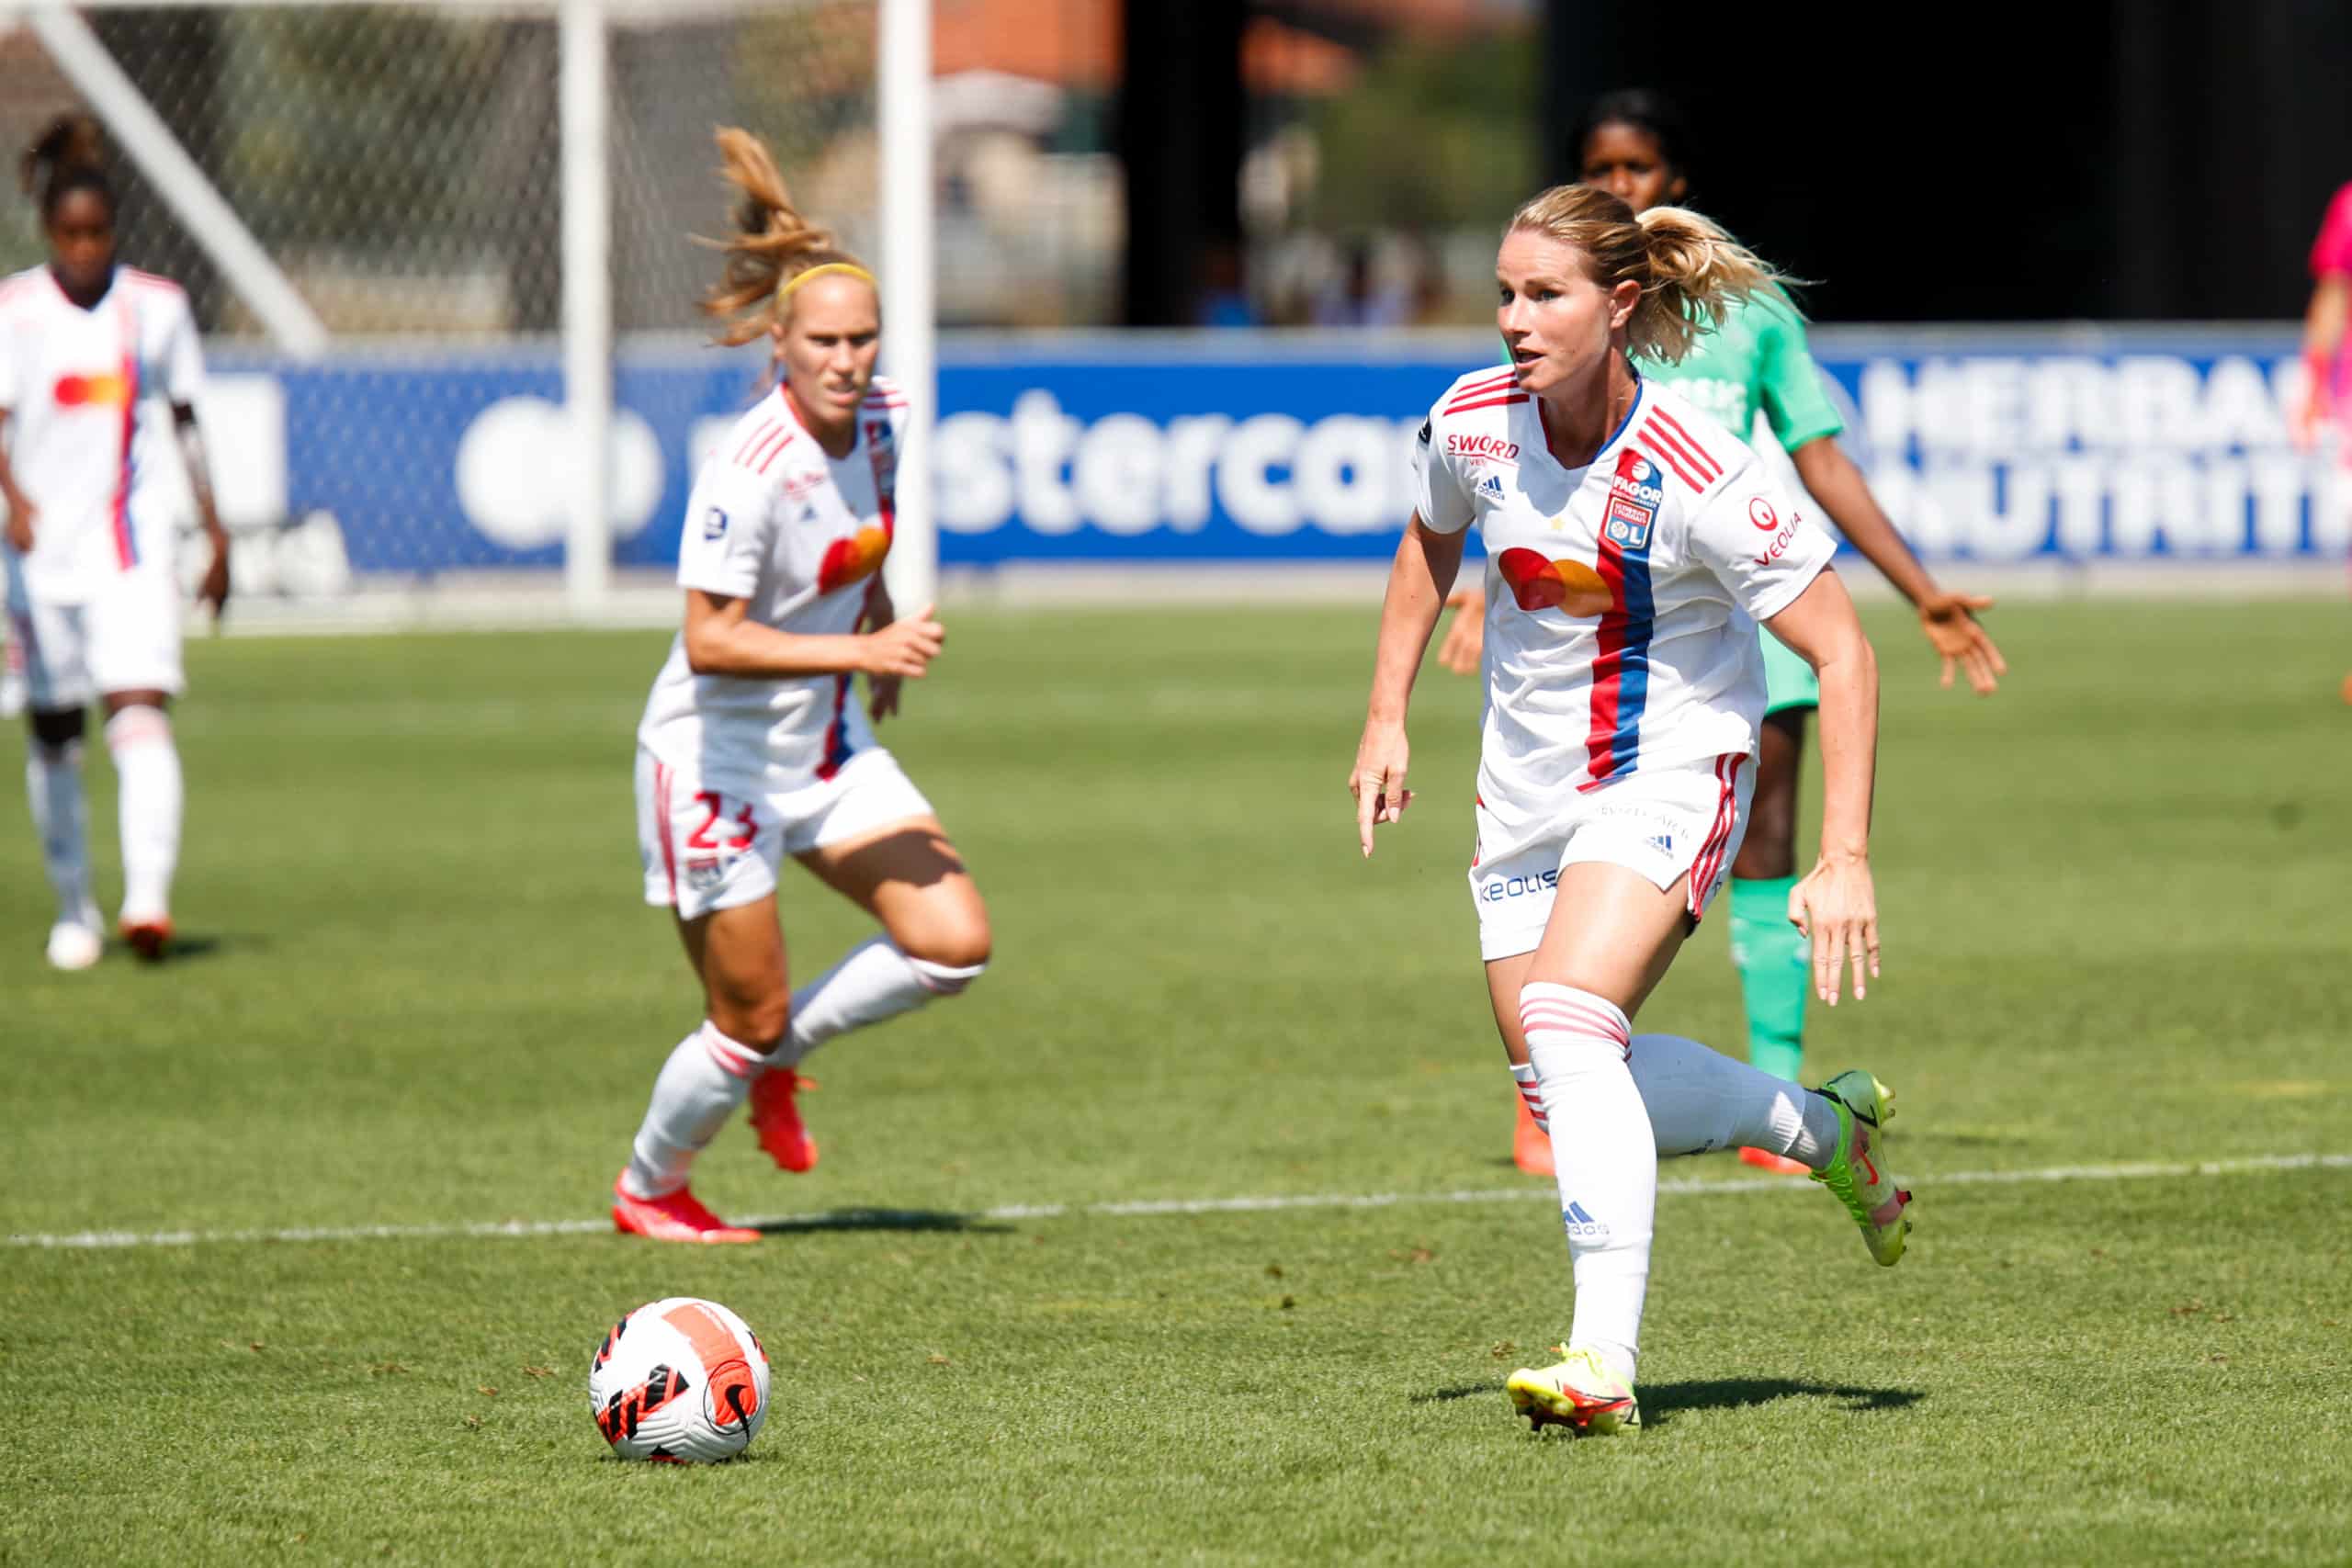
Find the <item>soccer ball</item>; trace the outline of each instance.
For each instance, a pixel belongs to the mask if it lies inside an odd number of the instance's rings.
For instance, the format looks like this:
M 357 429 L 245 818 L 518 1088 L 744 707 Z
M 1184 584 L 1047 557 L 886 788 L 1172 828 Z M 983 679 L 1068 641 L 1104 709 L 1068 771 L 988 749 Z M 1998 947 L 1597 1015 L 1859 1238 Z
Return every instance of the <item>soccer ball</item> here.
M 625 1459 L 673 1462 L 717 1462 L 742 1454 L 765 1421 L 770 1390 L 770 1368 L 758 1337 L 740 1317 L 719 1303 L 694 1298 L 664 1298 L 628 1314 L 606 1334 L 592 1362 L 588 1389 L 592 1416 L 616 1455 Z

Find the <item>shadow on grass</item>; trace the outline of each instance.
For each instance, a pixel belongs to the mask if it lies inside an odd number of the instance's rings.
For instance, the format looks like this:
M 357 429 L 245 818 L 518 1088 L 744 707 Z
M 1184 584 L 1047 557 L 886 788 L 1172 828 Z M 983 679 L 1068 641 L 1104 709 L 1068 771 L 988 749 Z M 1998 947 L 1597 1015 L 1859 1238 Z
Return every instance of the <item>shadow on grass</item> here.
M 1837 1408 L 1855 1414 L 1904 1409 L 1926 1397 L 1922 1391 L 1822 1383 L 1791 1379 L 1767 1378 L 1698 1381 L 1640 1385 L 1638 1391 L 1645 1427 L 1660 1427 L 1681 1411 L 1748 1408 L 1792 1397 L 1833 1402 Z
M 1006 1224 L 981 1220 L 972 1215 L 948 1211 L 854 1208 L 775 1220 L 758 1224 L 755 1228 L 765 1235 L 786 1235 L 825 1232 L 922 1233 L 948 1232 L 977 1235 L 1011 1235 L 1015 1228 Z
M 1907 1408 L 1926 1396 L 1919 1391 L 1821 1383 L 1786 1379 L 1734 1379 L 1644 1384 L 1637 1386 L 1645 1427 L 1655 1430 L 1683 1411 L 1749 1408 L 1788 1398 L 1809 1398 L 1834 1402 L 1838 1408 L 1855 1414 Z M 1415 1404 L 1504 1395 L 1500 1381 L 1457 1385 L 1409 1396 Z
M 254 933 L 182 933 L 174 936 L 164 957 L 152 966 L 165 970 L 177 964 L 212 959 L 234 953 L 264 953 L 274 945 L 269 936 Z M 109 957 L 134 958 L 131 948 L 119 938 L 108 938 L 105 949 Z

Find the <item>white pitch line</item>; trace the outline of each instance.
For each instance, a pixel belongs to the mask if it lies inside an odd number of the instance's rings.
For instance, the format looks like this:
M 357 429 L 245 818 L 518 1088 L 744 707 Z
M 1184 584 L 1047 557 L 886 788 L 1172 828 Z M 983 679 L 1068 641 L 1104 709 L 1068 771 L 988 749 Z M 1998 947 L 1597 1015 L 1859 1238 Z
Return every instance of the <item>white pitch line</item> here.
M 949 1216 L 932 1211 L 856 1209 L 756 1217 L 735 1222 L 750 1227 L 838 1229 L 895 1220 L 954 1228 L 942 1220 L 1002 1222 L 1093 1217 L 1129 1218 L 1544 1201 L 1556 1201 L 1550 1188 L 1527 1187 L 1416 1193 L 1323 1194 L 1003 1206 Z M 90 1249 L 187 1247 L 199 1245 L 553 1236 L 606 1232 L 609 1219 L 462 1224 L 382 1225 L 223 1231 L 108 1232 L 7 1235 L 6 1246 L 32 1248 Z M 2177 1162 L 2149 1162 L 1945 1172 L 1906 1179 L 1928 1191 L 1949 1187 L 2218 1177 L 2292 1170 L 2352 1168 L 2352 1154 L 2306 1154 Z M 1807 1186 L 1803 1178 L 1663 1179 L 1657 1187 L 1661 1195 L 1719 1195 L 1796 1190 Z

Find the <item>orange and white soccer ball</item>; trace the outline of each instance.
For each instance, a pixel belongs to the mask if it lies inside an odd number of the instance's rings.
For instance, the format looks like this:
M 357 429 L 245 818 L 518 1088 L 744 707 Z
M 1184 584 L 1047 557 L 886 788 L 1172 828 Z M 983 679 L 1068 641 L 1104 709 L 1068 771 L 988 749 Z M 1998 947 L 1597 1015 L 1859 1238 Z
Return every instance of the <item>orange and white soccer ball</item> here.
M 758 1337 L 740 1317 L 719 1303 L 695 1298 L 666 1298 L 640 1307 L 616 1324 L 594 1354 L 589 1382 L 591 1414 L 616 1455 L 626 1459 L 672 1462 L 717 1462 L 745 1451 L 765 1421 L 770 1392 L 770 1367 Z

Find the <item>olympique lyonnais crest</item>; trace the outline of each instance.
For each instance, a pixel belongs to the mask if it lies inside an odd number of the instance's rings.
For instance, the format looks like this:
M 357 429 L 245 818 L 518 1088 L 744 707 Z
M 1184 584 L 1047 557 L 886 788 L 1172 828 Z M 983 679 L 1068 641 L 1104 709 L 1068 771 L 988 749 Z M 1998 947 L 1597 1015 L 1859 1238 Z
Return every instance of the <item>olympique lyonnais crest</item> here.
M 1627 553 L 1645 552 L 1663 496 L 1656 466 L 1630 448 L 1621 452 L 1612 479 L 1602 530 L 1605 540 Z

